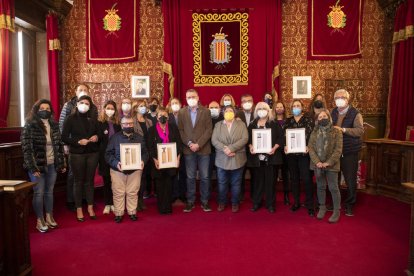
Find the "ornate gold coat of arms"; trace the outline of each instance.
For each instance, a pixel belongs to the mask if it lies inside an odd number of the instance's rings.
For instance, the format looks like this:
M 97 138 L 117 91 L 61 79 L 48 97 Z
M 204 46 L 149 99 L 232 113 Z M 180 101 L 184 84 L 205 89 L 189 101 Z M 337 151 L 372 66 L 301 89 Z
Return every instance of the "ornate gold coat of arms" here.
M 107 10 L 105 10 L 107 13 L 103 19 L 104 25 L 104 29 L 110 32 L 105 36 L 107 36 L 111 34 L 117 35 L 116 34 L 115 32 L 120 30 L 121 28 L 121 17 L 117 14 L 118 10 L 114 9 L 117 4 L 116 2 L 112 7 L 111 9 Z
M 231 55 L 232 49 L 229 42 L 225 37 L 229 36 L 223 33 L 222 32 L 223 27 L 220 27 L 220 32 L 213 35 L 214 39 L 211 43 L 210 46 L 210 63 L 213 63 L 217 64 L 216 68 L 219 69 L 223 68 L 225 65 L 231 61 Z
M 340 0 L 338 0 L 334 6 L 330 6 L 331 10 L 329 14 L 327 16 L 328 21 L 327 25 L 332 28 L 336 31 L 340 31 L 340 29 L 345 27 L 346 25 L 346 16 L 342 9 L 345 6 L 340 6 L 339 4 Z

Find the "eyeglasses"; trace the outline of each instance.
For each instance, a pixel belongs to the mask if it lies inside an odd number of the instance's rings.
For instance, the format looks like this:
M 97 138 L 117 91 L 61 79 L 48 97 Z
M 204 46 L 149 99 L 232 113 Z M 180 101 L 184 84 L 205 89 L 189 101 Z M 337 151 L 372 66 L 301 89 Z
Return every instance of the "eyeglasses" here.
M 346 100 L 347 98 L 344 96 L 339 96 L 334 98 L 335 100 L 340 99 Z
M 132 126 L 135 124 L 132 122 L 130 123 L 120 123 L 124 126 Z

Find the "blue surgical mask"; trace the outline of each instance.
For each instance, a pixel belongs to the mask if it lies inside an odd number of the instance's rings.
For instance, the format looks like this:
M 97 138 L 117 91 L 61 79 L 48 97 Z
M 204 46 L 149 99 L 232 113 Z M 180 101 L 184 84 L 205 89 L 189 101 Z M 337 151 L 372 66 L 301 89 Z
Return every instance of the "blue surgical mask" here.
M 294 116 L 298 116 L 302 113 L 302 109 L 301 108 L 297 108 L 295 106 L 292 110 L 292 112 Z

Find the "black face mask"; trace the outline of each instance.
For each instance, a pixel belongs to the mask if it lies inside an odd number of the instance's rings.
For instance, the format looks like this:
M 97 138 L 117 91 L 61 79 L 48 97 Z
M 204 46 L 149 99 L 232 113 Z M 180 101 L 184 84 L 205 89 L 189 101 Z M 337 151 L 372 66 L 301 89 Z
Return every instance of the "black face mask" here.
M 327 126 L 330 122 L 329 119 L 320 119 L 322 120 L 318 120 L 318 125 L 323 127 Z
M 316 100 L 314 103 L 314 107 L 318 109 L 323 107 L 323 102 L 319 100 Z
M 124 133 L 128 134 L 132 134 L 134 131 L 134 127 L 126 127 L 122 129 Z
M 164 116 L 161 116 L 158 120 L 161 124 L 165 124 L 167 122 L 168 118 Z
M 156 111 L 158 106 L 154 104 L 151 104 L 149 107 L 149 108 L 151 112 L 155 112 Z
M 38 116 L 42 119 L 49 119 L 51 116 L 51 112 L 47 110 L 39 110 L 37 113 Z

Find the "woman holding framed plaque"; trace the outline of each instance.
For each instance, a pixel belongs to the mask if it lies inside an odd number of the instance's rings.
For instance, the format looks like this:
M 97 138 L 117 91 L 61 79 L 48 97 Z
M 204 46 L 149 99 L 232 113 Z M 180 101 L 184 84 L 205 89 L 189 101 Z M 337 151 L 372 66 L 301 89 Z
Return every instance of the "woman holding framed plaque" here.
M 173 123 L 168 122 L 168 113 L 167 109 L 159 106 L 157 116 L 157 123 L 148 130 L 148 147 L 150 155 L 154 163 L 154 167 L 152 168 L 152 172 L 155 182 L 157 194 L 157 203 L 160 214 L 172 214 L 172 186 L 179 167 L 180 157 L 182 150 L 182 143 L 177 126 Z
M 253 204 L 251 211 L 256 212 L 261 206 L 263 194 L 265 195 L 265 201 L 266 207 L 271 213 L 275 212 L 276 191 L 275 186 L 274 166 L 282 164 L 282 156 L 280 150 L 280 146 L 283 145 L 283 133 L 274 120 L 271 110 L 268 104 L 264 102 L 259 102 L 256 106 L 254 114 L 254 121 L 248 126 L 249 139 L 248 143 L 249 149 L 247 157 L 247 167 L 253 168 L 253 173 L 254 177 L 250 185 L 254 185 L 252 198 Z
M 294 212 L 300 208 L 300 180 L 304 181 L 306 198 L 305 205 L 308 210 L 309 216 L 314 216 L 314 208 L 313 189 L 309 166 L 310 162 L 307 145 L 308 145 L 309 138 L 314 126 L 314 120 L 304 114 L 304 106 L 301 100 L 295 99 L 292 103 L 291 108 L 293 116 L 287 119 L 284 127 L 285 131 L 285 152 L 287 155 L 288 165 L 291 179 L 292 191 L 294 198 L 294 203 L 290 209 Z
M 335 223 L 339 220 L 340 214 L 341 195 L 338 186 L 338 174 L 340 170 L 340 157 L 342 153 L 342 132 L 332 126 L 332 120 L 329 111 L 322 109 L 318 115 L 315 127 L 310 137 L 309 144 L 309 153 L 311 160 L 310 167 L 315 173 L 317 185 L 317 193 L 319 204 L 319 211 L 317 215 L 317 219 L 323 219 L 327 210 L 325 203 L 326 199 L 326 185 L 327 183 L 332 196 L 332 200 L 334 208 L 332 216 L 327 220 L 331 223 Z

